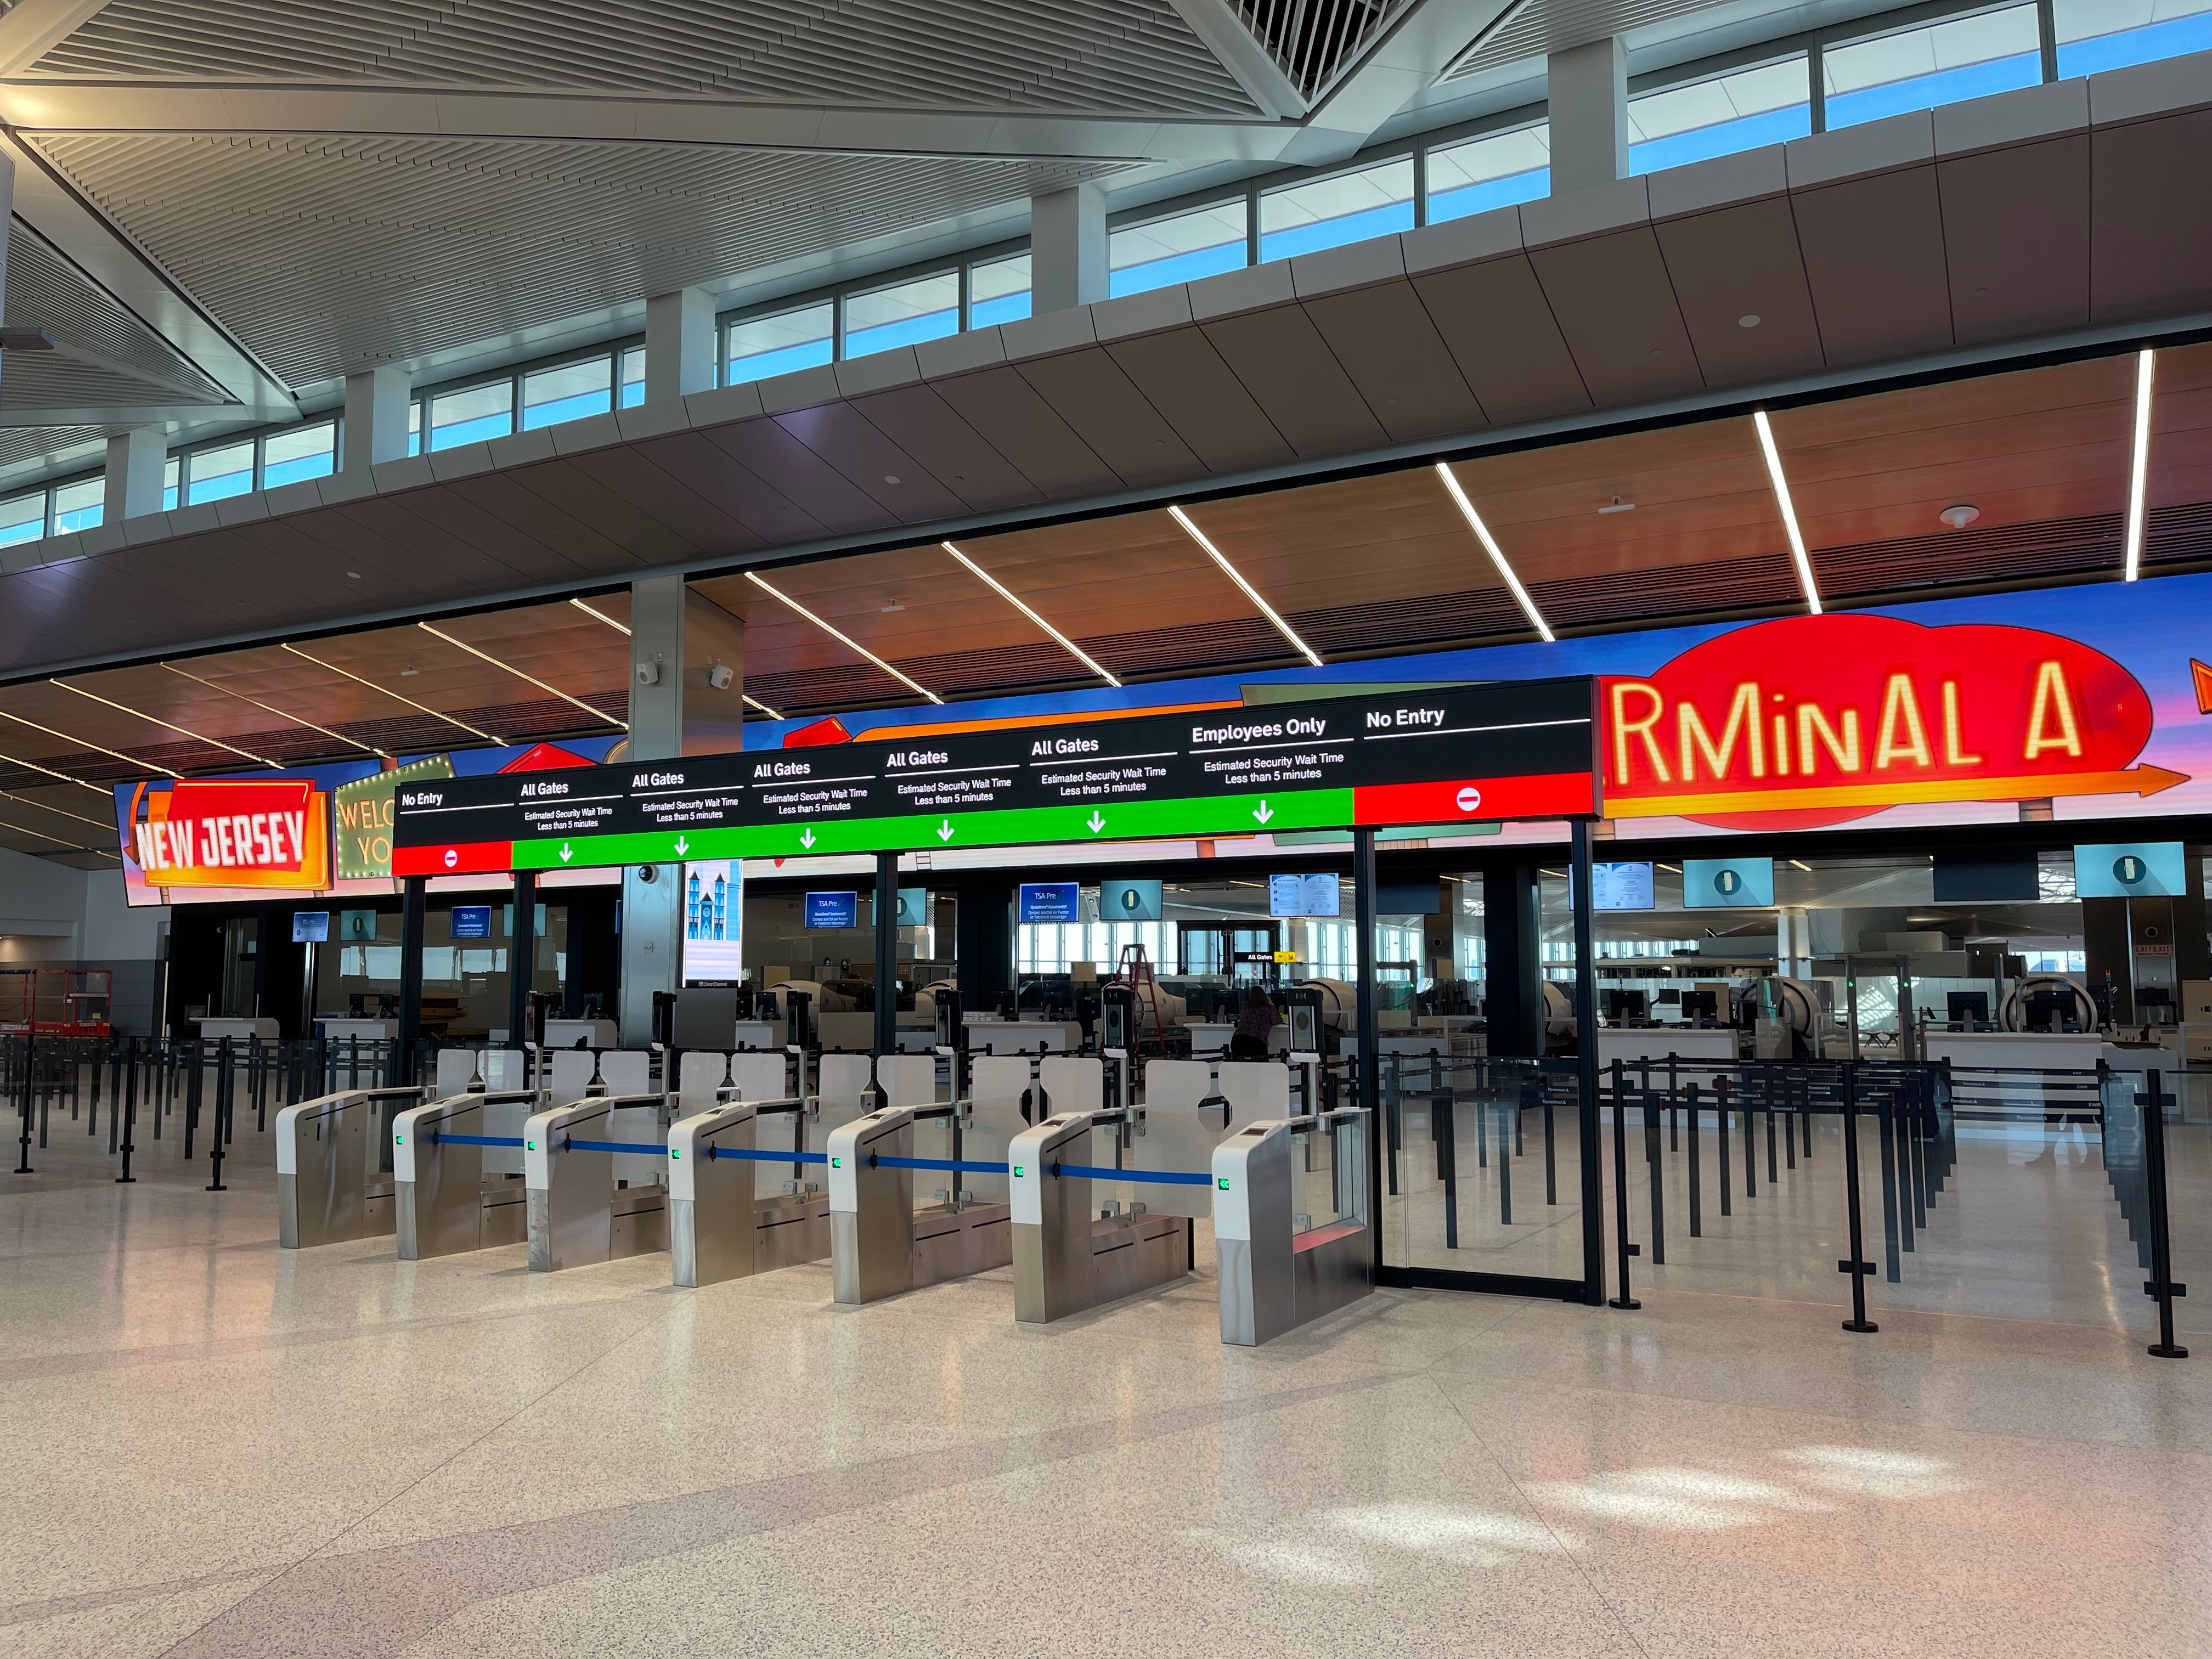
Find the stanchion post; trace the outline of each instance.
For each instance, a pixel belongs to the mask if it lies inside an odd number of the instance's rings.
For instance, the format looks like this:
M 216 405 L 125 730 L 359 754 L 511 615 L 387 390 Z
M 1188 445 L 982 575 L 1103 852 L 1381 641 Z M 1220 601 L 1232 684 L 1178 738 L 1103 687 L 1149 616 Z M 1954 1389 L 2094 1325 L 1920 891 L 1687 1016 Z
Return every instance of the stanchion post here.
M 1861 1210 L 1860 1178 L 1857 1149 L 1857 1127 L 1856 1061 L 1846 1060 L 1841 1063 L 1844 1124 L 1843 1148 L 1844 1162 L 1850 1257 L 1838 1263 L 1838 1271 L 1850 1276 L 1853 1317 L 1842 1322 L 1842 1328 L 1858 1334 L 1870 1334 L 1878 1330 L 1878 1326 L 1866 1317 L 1865 1279 L 1877 1270 L 1875 1264 L 1865 1259 Z
M 1629 1238 L 1630 1221 L 1626 1164 L 1623 1063 L 1616 1057 L 1612 1066 L 1613 1149 L 1618 1289 L 1607 1305 L 1620 1310 L 1638 1310 L 1642 1304 L 1632 1295 L 1630 1259 L 1638 1250 Z
M 36 1047 L 35 1035 L 27 1032 L 23 1036 L 20 1103 L 21 1129 L 19 1164 L 15 1173 L 33 1173 L 29 1159 L 33 1102 Z
M 136 1182 L 131 1166 L 133 1153 L 137 1091 L 137 1072 L 135 1065 L 129 1067 L 127 1078 L 122 1084 L 122 1101 L 111 1101 L 111 1124 L 119 1120 L 121 1126 L 121 1168 L 116 1184 L 126 1184 Z
M 1577 1031 L 1577 1073 L 1580 1099 L 1577 1123 L 1582 1176 L 1580 1188 L 1586 1303 L 1594 1306 L 1605 1300 L 1599 1085 L 1591 823 L 1588 818 L 1577 817 L 1571 821 L 1571 906 L 1577 960 L 1574 1001 Z
M 2186 1358 L 2189 1350 L 2176 1342 L 2172 1303 L 2176 1297 L 2185 1295 L 2185 1286 L 2174 1282 L 2172 1267 L 2163 1104 L 2159 1071 L 2146 1072 L 2147 1095 L 2137 1096 L 2142 1105 L 2143 1137 L 2151 1237 L 2151 1280 L 2145 1285 L 2145 1292 L 2158 1301 L 2160 1340 L 2147 1350 L 2152 1357 Z
M 227 1036 L 218 1040 L 215 1117 L 210 1130 L 210 1141 L 212 1179 L 206 1190 L 213 1192 L 226 1190 L 222 1176 L 222 1169 L 228 1132 L 229 1109 L 233 1090 L 233 1058 L 232 1039 Z

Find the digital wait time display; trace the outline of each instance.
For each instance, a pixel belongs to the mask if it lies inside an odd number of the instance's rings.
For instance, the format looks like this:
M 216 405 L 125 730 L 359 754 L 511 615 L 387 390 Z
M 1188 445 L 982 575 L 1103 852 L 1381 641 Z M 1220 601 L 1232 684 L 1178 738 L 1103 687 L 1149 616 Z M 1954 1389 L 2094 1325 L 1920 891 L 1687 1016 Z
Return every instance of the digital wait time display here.
M 1283 830 L 1559 817 L 1594 812 L 1592 682 L 1577 678 L 924 735 L 896 741 L 761 750 L 669 761 L 403 783 L 396 798 L 393 871 L 402 877 L 729 858 L 1223 836 Z

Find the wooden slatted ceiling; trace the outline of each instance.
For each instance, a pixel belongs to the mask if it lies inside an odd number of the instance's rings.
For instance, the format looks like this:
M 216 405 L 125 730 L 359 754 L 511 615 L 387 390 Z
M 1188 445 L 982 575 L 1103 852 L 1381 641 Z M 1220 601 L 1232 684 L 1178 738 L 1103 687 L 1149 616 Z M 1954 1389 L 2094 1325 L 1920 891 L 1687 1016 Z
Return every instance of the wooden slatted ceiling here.
M 2118 567 L 2136 361 L 2124 355 L 1778 411 L 1776 434 L 1825 589 L 1838 595 Z M 1733 417 L 1461 462 L 1456 473 L 1549 619 L 1562 628 L 1796 603 L 1782 528 L 1748 417 Z M 1415 468 L 1188 506 L 1216 544 L 1317 649 L 1338 654 L 1523 634 L 1524 623 L 1430 468 Z M 364 685 L 275 647 L 217 653 L 179 664 L 208 685 L 152 665 L 74 678 L 85 690 L 198 733 L 287 762 L 359 753 L 271 710 L 393 750 L 465 745 L 468 734 L 374 687 L 514 740 L 611 730 L 570 704 L 410 624 L 304 643 L 302 648 L 370 682 Z M 1284 662 L 1291 649 L 1165 512 L 1151 510 L 962 540 L 962 550 L 1118 674 L 1157 674 Z M 933 543 L 766 572 L 777 587 L 941 695 L 955 696 L 1091 682 L 1088 672 Z M 912 693 L 739 575 L 697 582 L 702 594 L 747 621 L 746 689 L 788 714 L 906 702 Z M 244 769 L 241 758 L 48 684 L 0 690 L 0 708 L 54 728 L 60 737 L 0 720 L 0 751 L 99 781 L 132 775 L 131 765 L 89 744 L 185 770 Z M 2212 344 L 2161 352 L 2152 459 L 2150 560 L 2212 554 Z M 549 603 L 439 622 L 441 629 L 612 714 L 627 702 L 628 640 L 573 605 Z M 0 842 L 52 854 L 71 836 L 105 846 L 99 797 L 0 763 Z M 1960 501 L 1983 513 L 1967 532 L 1946 531 L 1935 514 Z M 629 601 L 619 592 L 590 602 L 624 623 Z M 1636 510 L 1601 514 L 1616 495 Z

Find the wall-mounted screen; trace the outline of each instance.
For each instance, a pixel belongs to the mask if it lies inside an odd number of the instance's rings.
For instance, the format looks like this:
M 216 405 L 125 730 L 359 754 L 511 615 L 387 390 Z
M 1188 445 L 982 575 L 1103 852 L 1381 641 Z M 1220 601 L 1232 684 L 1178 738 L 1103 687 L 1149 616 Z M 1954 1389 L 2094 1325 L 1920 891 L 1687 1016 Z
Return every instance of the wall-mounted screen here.
M 1764 908 L 1774 905 L 1772 860 L 1762 858 L 1686 859 L 1682 861 L 1685 909 L 1712 908 Z
M 929 890 L 927 887 L 915 888 L 902 887 L 896 890 L 896 926 L 901 928 L 921 927 L 930 925 L 929 905 Z
M 1273 875 L 1268 878 L 1270 912 L 1272 917 L 1339 917 L 1341 913 L 1340 878 L 1334 872 L 1316 873 Z
M 1076 922 L 1083 921 L 1080 884 L 1072 883 L 1021 884 L 1018 890 L 1018 920 L 1024 923 L 1053 923 Z
M 488 905 L 454 906 L 450 914 L 450 937 L 456 939 L 487 939 L 491 937 L 491 907 Z
M 327 941 L 330 933 L 331 914 L 325 911 L 295 911 L 292 919 L 292 943 L 322 943 Z
M 1655 908 L 1654 864 L 1650 861 L 1598 861 L 1592 865 L 1593 907 L 1598 910 L 1638 911 Z
M 858 927 L 858 893 L 854 891 L 808 891 L 804 897 L 805 927 L 810 929 L 849 929 Z
M 2187 892 L 2186 867 L 2184 843 L 2165 842 L 2076 845 L 2074 850 L 2076 896 L 2082 898 L 2184 896 Z
M 736 860 L 701 860 L 684 865 L 682 976 L 686 982 L 738 981 L 743 975 L 741 868 Z
M 1099 884 L 1099 920 L 1105 921 L 1158 921 L 1164 919 L 1164 885 L 1161 881 L 1102 878 Z

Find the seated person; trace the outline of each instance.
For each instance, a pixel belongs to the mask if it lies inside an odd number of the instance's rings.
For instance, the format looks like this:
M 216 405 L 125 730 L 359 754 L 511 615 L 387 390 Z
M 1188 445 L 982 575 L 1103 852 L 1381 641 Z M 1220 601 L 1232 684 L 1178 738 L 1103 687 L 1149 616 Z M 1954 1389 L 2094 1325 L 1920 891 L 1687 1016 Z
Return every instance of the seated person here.
M 1256 985 L 1251 988 L 1237 1019 L 1230 1045 L 1229 1057 L 1235 1060 L 1263 1060 L 1267 1057 L 1270 1034 L 1281 1022 L 1280 1015 L 1265 993 Z

